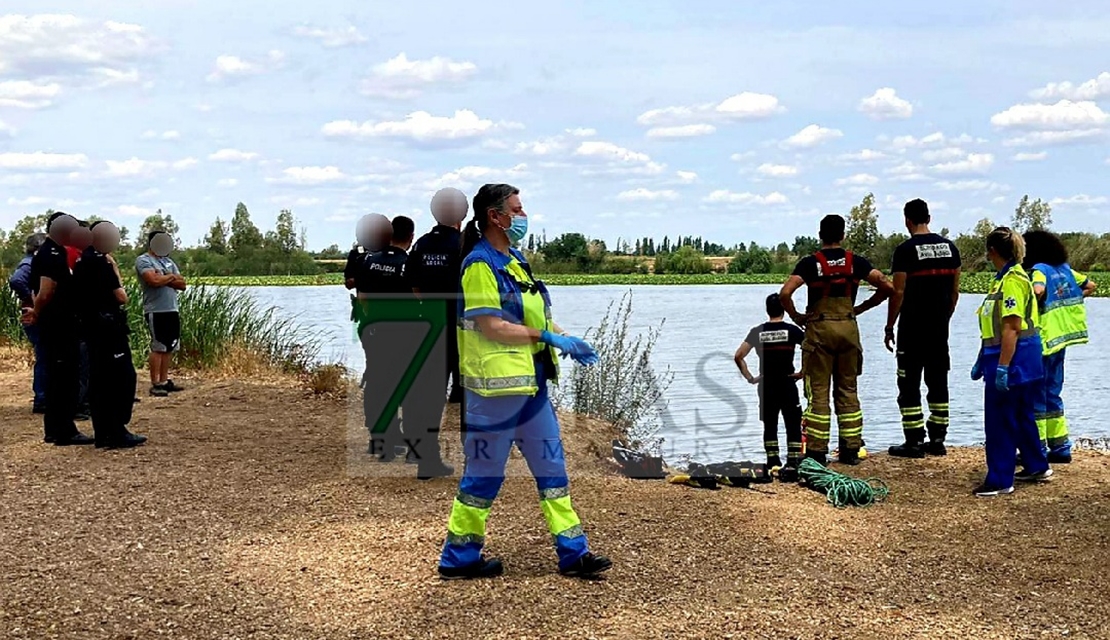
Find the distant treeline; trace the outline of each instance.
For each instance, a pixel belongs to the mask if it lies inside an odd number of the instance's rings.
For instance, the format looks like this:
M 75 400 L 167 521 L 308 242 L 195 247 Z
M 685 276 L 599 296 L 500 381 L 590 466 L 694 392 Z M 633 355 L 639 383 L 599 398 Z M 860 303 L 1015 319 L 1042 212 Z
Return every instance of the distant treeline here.
M 537 272 L 551 274 L 702 274 L 714 272 L 761 274 L 788 274 L 799 258 L 820 249 L 818 238 L 798 235 L 793 241 L 764 246 L 754 242 L 727 246 L 695 236 L 619 239 L 611 250 L 604 241 L 569 232 L 548 241 L 546 232 L 529 235 L 522 246 Z M 315 253 L 306 249 L 306 231 L 288 209 L 279 212 L 274 229 L 263 232 L 255 225 L 245 204 L 239 202 L 229 223 L 217 217 L 202 240 L 191 246 L 180 246 L 172 256 L 185 273 L 200 276 L 312 275 L 340 271 L 350 247 L 331 246 Z M 889 271 L 894 249 L 908 237 L 905 233 L 879 234 L 873 194 L 869 194 L 848 213 L 847 248 L 870 259 L 878 268 Z M 1075 268 L 1086 271 L 1107 271 L 1110 264 L 1110 234 L 1060 232 Z M 985 270 L 984 238 L 997 225 L 985 218 L 972 229 L 952 236 L 947 228 L 934 229 L 955 242 L 963 257 L 966 271 Z M 10 268 L 22 257 L 25 236 L 43 230 L 50 212 L 24 218 L 9 232 L 0 231 L 0 266 Z M 181 242 L 178 225 L 171 216 L 158 211 L 145 219 L 134 237 L 127 228 L 120 229 L 125 241 L 118 257 L 125 265 L 144 249 L 146 234 L 153 229 L 167 231 Z M 1003 222 L 1020 230 L 1051 229 L 1052 219 L 1049 204 L 1025 197 L 1021 200 L 1010 219 Z

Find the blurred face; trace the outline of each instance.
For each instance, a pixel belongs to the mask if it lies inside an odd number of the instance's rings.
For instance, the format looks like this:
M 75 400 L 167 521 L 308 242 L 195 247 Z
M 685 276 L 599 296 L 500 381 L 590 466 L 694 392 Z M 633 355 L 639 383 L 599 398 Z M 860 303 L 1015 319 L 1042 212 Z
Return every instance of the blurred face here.
M 79 228 L 77 221 L 72 217 L 67 215 L 63 215 L 54 220 L 50 226 L 49 237 L 56 242 L 60 244 L 68 244 L 72 233 L 75 229 Z
M 74 248 L 83 251 L 92 244 L 93 238 L 92 232 L 86 227 L 79 226 L 70 232 L 68 244 Z
M 437 223 L 448 226 L 458 226 L 465 217 L 470 208 L 465 195 L 460 190 L 447 188 L 436 193 L 431 202 L 431 211 Z
M 120 234 L 117 228 L 112 223 L 104 222 L 99 224 L 92 231 L 92 242 L 95 249 L 99 252 L 106 254 L 111 254 L 117 249 L 120 243 Z
M 150 240 L 150 249 L 157 257 L 166 257 L 172 252 L 174 243 L 172 237 L 165 233 L 158 233 Z

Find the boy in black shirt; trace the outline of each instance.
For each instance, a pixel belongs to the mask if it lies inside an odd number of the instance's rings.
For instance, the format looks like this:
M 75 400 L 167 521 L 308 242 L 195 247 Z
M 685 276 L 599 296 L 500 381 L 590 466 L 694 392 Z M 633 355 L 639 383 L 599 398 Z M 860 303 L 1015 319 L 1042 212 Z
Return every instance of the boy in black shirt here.
M 797 381 L 802 378 L 802 373 L 795 373 L 794 362 L 796 347 L 803 343 L 805 336 L 801 329 L 784 321 L 785 312 L 778 293 L 766 298 L 766 310 L 770 321 L 752 328 L 736 353 L 734 359 L 742 374 L 749 383 L 759 385 L 760 415 L 764 425 L 764 444 L 769 468 L 781 467 L 779 478 L 784 481 L 795 481 L 802 452 L 801 427 L 802 412 L 797 389 Z M 781 412 L 787 433 L 787 464 L 782 468 L 777 435 L 778 417 Z M 754 348 L 759 358 L 759 377 L 754 377 L 749 370 L 745 358 Z
M 895 292 L 890 301 L 885 339 L 887 350 L 894 351 L 895 323 L 898 322 L 897 349 L 899 403 L 906 443 L 889 448 L 889 454 L 897 457 L 922 458 L 927 455 L 946 455 L 944 442 L 949 424 L 949 327 L 959 296 L 961 257 L 955 244 L 929 230 L 930 214 L 924 200 L 915 199 L 904 206 L 905 225 L 912 237 L 899 246 L 894 253 L 892 268 Z M 921 403 L 921 383 L 923 378 L 928 389 L 929 417 L 927 423 Z

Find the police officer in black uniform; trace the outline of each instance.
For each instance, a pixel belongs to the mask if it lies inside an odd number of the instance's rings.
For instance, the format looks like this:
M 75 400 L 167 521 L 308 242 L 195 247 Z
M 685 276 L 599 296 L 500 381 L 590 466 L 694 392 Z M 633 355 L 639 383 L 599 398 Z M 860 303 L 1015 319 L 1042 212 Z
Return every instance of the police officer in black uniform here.
M 461 271 L 461 223 L 465 218 L 469 208 L 466 196 L 459 189 L 445 188 L 438 191 L 431 200 L 431 213 L 437 224 L 414 244 L 406 266 L 406 272 L 414 293 L 419 297 L 423 294 L 436 294 L 440 296 L 450 296 L 446 305 L 446 336 L 447 364 L 446 379 L 451 382 L 449 401 L 453 403 L 461 403 L 464 396 L 459 371 L 459 355 L 456 330 L 458 319 L 457 300 Z M 465 444 L 465 411 L 460 410 L 460 434 Z
M 47 361 L 46 410 L 44 416 L 44 441 L 59 446 L 94 444 L 94 439 L 79 433 L 74 421 L 78 405 L 80 348 L 77 327 L 77 296 L 67 258 L 65 245 L 74 229 L 78 227 L 77 219 L 63 212 L 54 212 L 47 221 L 47 238 L 31 262 L 31 286 L 34 296 L 33 307 L 24 310 L 23 323 L 38 326 Z
M 349 290 L 355 288 L 355 277 L 359 261 L 366 250 L 363 246 L 356 242 L 347 256 L 345 265 L 343 270 L 345 287 Z
M 393 421 L 383 437 L 371 437 L 371 453 L 379 453 L 381 461 L 389 462 L 395 457 L 395 446 L 403 443 L 409 447 L 407 460 L 418 465 L 418 477 L 423 479 L 451 475 L 454 470 L 442 461 L 438 439 L 439 425 L 442 418 L 443 403 L 428 402 L 435 394 L 429 395 L 426 388 L 429 380 L 443 380 L 436 371 L 422 371 L 402 403 L 402 424 Z M 405 267 L 414 233 L 414 224 L 410 217 L 398 216 L 391 223 L 391 240 L 388 246 L 377 252 L 366 254 L 356 277 L 356 285 L 361 294 L 375 298 L 370 304 L 388 304 L 388 299 L 413 300 L 413 292 L 405 273 Z M 384 386 L 378 380 L 387 367 L 408 366 L 403 362 L 381 362 L 375 352 L 386 352 L 389 347 L 385 341 L 392 341 L 394 337 L 389 331 L 371 326 L 368 330 L 374 332 L 363 337 L 367 366 L 364 399 L 367 425 L 370 429 L 390 394 L 383 393 Z
M 148 438 L 133 434 L 126 428 L 131 419 L 136 386 L 136 375 L 128 337 L 130 333 L 125 307 L 127 295 L 122 287 L 118 266 L 108 257 L 120 244 L 119 230 L 111 222 L 99 221 L 92 224 L 92 244 L 84 250 L 74 269 L 74 282 L 81 295 L 80 317 L 83 336 L 88 346 L 90 377 L 90 406 L 96 448 L 130 448 L 142 444 Z

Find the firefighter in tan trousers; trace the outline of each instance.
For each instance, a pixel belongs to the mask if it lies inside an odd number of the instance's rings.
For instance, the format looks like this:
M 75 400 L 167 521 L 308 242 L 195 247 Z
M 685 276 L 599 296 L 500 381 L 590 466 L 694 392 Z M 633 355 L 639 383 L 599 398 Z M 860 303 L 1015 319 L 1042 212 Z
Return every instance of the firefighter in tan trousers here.
M 826 465 L 832 422 L 830 391 L 835 405 L 840 446 L 839 462 L 857 465 L 862 444 L 863 416 L 857 393 L 857 378 L 862 373 L 863 351 L 856 317 L 886 301 L 893 293 L 893 286 L 868 260 L 843 249 L 841 245 L 845 236 L 845 219 L 837 215 L 829 215 L 822 220 L 820 227 L 821 251 L 801 259 L 780 293 L 784 308 L 795 322 L 806 329 L 802 360 L 807 407 L 804 417 L 806 428 L 806 457 Z M 804 285 L 808 286 L 808 302 L 805 314 L 799 314 L 791 296 Z M 877 292 L 869 299 L 856 307 L 855 300 L 861 280 L 872 284 Z

